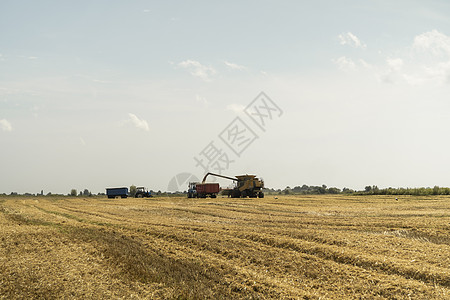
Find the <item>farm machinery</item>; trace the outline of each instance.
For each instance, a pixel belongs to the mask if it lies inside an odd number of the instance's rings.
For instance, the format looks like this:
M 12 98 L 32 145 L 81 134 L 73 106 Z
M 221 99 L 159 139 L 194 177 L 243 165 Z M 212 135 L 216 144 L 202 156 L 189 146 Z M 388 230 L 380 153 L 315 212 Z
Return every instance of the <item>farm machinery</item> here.
M 207 197 L 216 198 L 218 193 L 220 192 L 220 188 L 218 183 L 206 183 L 190 182 L 189 185 L 188 194 L 188 198 L 205 198 Z
M 136 190 L 135 197 L 138 198 L 147 198 L 152 197 L 151 192 L 145 189 L 145 187 L 137 187 Z
M 207 194 L 211 196 L 211 198 L 215 198 L 220 189 L 218 183 L 206 183 L 206 180 L 209 175 L 231 180 L 235 182 L 235 187 L 228 189 L 221 189 L 222 196 L 223 195 L 234 198 L 244 198 L 248 197 L 253 198 L 263 198 L 264 194 L 262 190 L 264 187 L 264 181 L 256 177 L 256 175 L 239 175 L 234 177 L 230 177 L 218 174 L 211 173 L 207 173 L 203 178 L 202 183 L 198 183 L 192 182 L 189 184 L 188 197 L 190 198 L 195 197 L 206 198 Z M 208 188 L 209 188 L 215 192 L 208 194 L 203 191 Z M 201 191 L 199 194 L 199 190 Z

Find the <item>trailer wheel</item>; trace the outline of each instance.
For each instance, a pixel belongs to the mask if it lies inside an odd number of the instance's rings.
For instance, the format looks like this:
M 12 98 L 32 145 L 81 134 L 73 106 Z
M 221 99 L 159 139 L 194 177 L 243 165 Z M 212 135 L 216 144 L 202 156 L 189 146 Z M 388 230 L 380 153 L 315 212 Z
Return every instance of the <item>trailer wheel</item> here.
M 259 192 L 258 197 L 260 198 L 264 198 L 264 193 L 263 192 Z

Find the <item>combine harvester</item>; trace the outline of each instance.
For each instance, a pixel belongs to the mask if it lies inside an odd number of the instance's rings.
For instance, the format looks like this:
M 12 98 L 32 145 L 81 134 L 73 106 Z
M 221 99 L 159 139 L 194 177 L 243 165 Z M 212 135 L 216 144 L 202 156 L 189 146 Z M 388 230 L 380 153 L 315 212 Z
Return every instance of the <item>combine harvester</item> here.
M 208 195 L 212 198 L 216 198 L 218 193 L 221 191 L 223 195 L 234 198 L 244 198 L 248 197 L 253 198 L 263 198 L 264 194 L 262 190 L 264 187 L 264 182 L 262 179 L 258 179 L 255 175 L 243 175 L 235 176 L 235 178 L 213 173 L 208 173 L 203 177 L 202 183 L 194 182 L 189 182 L 188 198 L 206 198 Z M 206 178 L 210 175 L 231 180 L 235 182 L 234 188 L 221 190 L 218 183 L 206 183 Z

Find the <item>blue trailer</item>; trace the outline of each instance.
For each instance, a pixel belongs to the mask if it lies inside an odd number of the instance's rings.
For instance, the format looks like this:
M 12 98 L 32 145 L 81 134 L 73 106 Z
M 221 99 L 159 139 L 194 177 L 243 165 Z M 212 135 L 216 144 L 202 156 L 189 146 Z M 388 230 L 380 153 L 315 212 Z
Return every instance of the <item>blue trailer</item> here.
M 126 187 L 123 187 L 119 188 L 106 188 L 106 193 L 108 198 L 117 198 L 115 197 L 127 198 L 128 196 L 128 188 Z

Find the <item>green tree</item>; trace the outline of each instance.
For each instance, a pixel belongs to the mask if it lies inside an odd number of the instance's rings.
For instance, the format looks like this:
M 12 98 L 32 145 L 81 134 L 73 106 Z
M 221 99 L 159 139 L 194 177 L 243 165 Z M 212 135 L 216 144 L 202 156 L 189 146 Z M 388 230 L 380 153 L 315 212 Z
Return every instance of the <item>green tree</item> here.
M 72 189 L 70 193 L 71 196 L 77 196 L 77 190 L 76 189 Z
M 434 195 L 439 195 L 440 194 L 440 190 L 439 186 L 434 186 L 432 193 Z
M 135 185 L 131 185 L 129 191 L 130 198 L 131 197 L 135 197 L 137 191 L 137 187 Z

